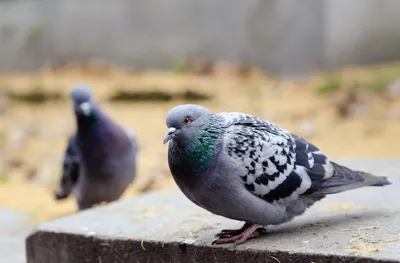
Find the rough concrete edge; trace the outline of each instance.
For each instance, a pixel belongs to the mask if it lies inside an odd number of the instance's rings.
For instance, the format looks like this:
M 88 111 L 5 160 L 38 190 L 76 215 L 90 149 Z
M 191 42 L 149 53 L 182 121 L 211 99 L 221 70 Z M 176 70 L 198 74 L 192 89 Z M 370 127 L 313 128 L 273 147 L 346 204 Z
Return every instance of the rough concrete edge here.
M 157 241 L 151 241 L 128 239 L 113 239 L 103 236 L 89 236 L 39 230 L 35 230 L 25 239 L 27 263 L 64 263 L 97 262 L 101 263 L 112 262 L 177 262 L 207 262 L 211 263 L 230 262 L 248 262 L 249 258 L 253 262 L 307 262 L 358 263 L 382 263 L 400 262 L 386 259 L 377 259 L 361 256 L 344 256 L 324 254 L 314 254 L 298 252 L 293 253 L 286 251 L 273 251 L 253 249 L 236 249 L 231 246 L 220 246 L 187 244 L 179 242 L 174 242 L 164 243 Z

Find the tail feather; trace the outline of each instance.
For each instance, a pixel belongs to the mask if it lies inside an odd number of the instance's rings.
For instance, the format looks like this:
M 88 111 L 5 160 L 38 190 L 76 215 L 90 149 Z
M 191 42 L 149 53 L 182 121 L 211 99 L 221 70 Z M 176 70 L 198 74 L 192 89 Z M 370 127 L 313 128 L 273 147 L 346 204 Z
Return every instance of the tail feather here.
M 383 186 L 392 184 L 390 180 L 386 177 L 381 176 L 377 176 L 361 171 L 354 171 L 356 172 L 362 176 L 368 184 L 370 186 Z
M 365 172 L 352 170 L 348 168 L 332 162 L 330 163 L 333 165 L 334 171 L 332 177 L 322 184 L 321 189 L 314 194 L 320 195 L 324 195 L 337 193 L 354 189 L 367 186 L 381 186 L 390 185 L 391 183 L 387 177 L 377 176 L 370 174 Z

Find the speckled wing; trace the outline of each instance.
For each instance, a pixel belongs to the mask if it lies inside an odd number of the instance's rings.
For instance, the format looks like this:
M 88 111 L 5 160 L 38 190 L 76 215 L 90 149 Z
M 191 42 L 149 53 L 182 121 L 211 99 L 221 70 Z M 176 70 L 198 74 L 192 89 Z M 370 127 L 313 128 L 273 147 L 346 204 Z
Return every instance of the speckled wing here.
M 221 113 L 217 114 L 223 118 L 222 126 L 225 130 L 225 141 L 224 146 L 229 156 L 239 163 L 244 169 L 240 170 L 239 175 L 243 182 L 246 189 L 255 195 L 269 202 L 286 202 L 297 199 L 302 194 L 309 193 L 316 189 L 320 188 L 322 183 L 333 173 L 323 166 L 330 165 L 328 159 L 314 146 L 297 136 L 291 134 L 286 130 L 271 122 L 253 116 L 240 113 Z
M 57 199 L 62 199 L 68 197 L 78 180 L 81 168 L 81 161 L 78 149 L 76 143 L 76 135 L 74 134 L 69 137 L 68 144 L 64 153 L 63 168 L 62 175 L 60 179 L 60 184 L 61 190 L 57 194 Z
M 306 173 L 310 179 L 311 183 L 310 188 L 303 194 L 310 194 L 315 193 L 319 191 L 324 187 L 328 187 L 327 180 L 332 179 L 334 174 L 338 174 L 329 158 L 314 145 L 308 142 L 302 138 L 296 135 L 292 134 L 291 135 L 294 143 L 296 156 L 295 165 L 298 173 Z M 346 183 L 344 180 L 342 183 Z
M 79 153 L 77 148 L 75 135 L 71 135 L 69 139 L 68 145 L 66 149 L 65 154 L 63 165 L 63 177 L 67 176 L 71 182 L 75 183 L 78 179 L 80 166 L 80 162 L 81 162 Z

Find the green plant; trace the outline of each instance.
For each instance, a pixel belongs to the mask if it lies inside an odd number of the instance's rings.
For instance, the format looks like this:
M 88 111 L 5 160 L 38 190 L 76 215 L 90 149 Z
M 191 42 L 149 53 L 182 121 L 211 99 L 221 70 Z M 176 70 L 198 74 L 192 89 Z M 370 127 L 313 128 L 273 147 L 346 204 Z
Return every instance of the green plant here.
M 332 93 L 337 91 L 341 89 L 343 86 L 341 82 L 341 78 L 340 74 L 336 73 L 332 74 L 330 74 L 324 78 L 320 84 L 316 86 L 316 91 L 321 94 Z
M 30 27 L 29 26 L 28 32 L 28 36 L 27 34 L 28 40 L 29 41 L 36 41 L 42 38 L 44 34 L 44 25 L 40 23 L 36 24 L 35 24 Z
M 181 98 L 184 100 L 206 100 L 211 99 L 211 96 L 206 94 L 201 94 L 201 93 L 190 90 L 188 90 L 181 93 Z
M 47 101 L 54 100 L 60 100 L 62 99 L 62 95 L 60 93 L 56 92 L 49 92 L 44 90 L 40 84 L 34 84 L 32 88 L 25 92 L 16 92 L 10 91 L 6 92 L 6 95 L 9 99 L 28 103 L 37 104 L 43 103 Z
M 2 41 L 6 41 L 12 38 L 15 34 L 17 30 L 16 31 L 16 27 L 10 24 L 6 23 L 0 25 L 0 40 Z
M 111 101 L 168 101 L 172 99 L 172 95 L 168 93 L 161 91 L 128 91 L 118 90 L 110 98 Z
M 383 71 L 379 71 L 372 75 L 372 77 L 367 81 L 366 86 L 368 88 L 373 92 L 376 93 L 381 94 L 386 91 L 392 82 L 399 78 L 400 74 L 400 72 L 392 70 L 387 70 Z
M 10 178 L 9 177 L 9 176 L 2 174 L 0 174 L 0 184 L 3 184 L 8 183 Z
M 175 59 L 172 63 L 172 71 L 175 73 L 185 73 L 189 71 L 189 60 L 187 58 L 183 57 L 181 58 Z
M 137 91 L 117 90 L 108 100 L 115 101 L 162 101 L 181 100 L 179 99 L 186 100 L 206 100 L 211 98 L 211 95 L 204 94 L 191 90 L 186 90 L 182 92 L 174 93 L 156 90 L 148 91 Z

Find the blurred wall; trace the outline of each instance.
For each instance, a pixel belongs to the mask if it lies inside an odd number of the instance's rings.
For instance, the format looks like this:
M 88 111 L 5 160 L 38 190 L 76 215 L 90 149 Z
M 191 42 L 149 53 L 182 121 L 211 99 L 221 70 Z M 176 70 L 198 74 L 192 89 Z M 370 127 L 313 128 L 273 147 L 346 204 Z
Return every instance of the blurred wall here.
M 328 0 L 326 7 L 326 19 L 327 23 L 325 47 L 326 65 L 329 68 L 337 68 L 347 64 L 361 64 L 385 61 L 398 60 L 400 57 L 400 1 L 396 0 Z
M 49 63 L 62 63 L 76 60 L 99 59 L 122 65 L 138 67 L 171 68 L 173 61 L 186 57 L 196 57 L 237 62 L 254 63 L 277 75 L 286 75 L 309 74 L 316 70 L 336 69 L 348 64 L 369 63 L 400 59 L 400 6 L 400 1 L 394 0 L 233 0 L 112 0 L 0 0 L 0 71 L 23 70 L 31 70 Z

